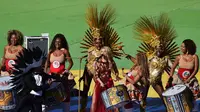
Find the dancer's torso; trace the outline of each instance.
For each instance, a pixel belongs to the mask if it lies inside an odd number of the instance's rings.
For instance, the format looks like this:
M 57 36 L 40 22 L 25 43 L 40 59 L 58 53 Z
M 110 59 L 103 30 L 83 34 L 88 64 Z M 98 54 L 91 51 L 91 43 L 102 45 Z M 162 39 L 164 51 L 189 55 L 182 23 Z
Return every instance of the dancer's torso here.
M 189 78 L 193 71 L 194 67 L 195 63 L 194 65 L 194 57 L 191 58 L 193 59 L 187 60 L 185 59 L 183 55 L 180 55 L 179 63 L 179 67 L 178 72 L 179 75 L 182 80 L 185 80 Z
M 65 64 L 66 58 L 65 57 L 64 50 L 60 49 L 62 50 L 52 52 L 50 55 L 50 73 L 58 73 L 58 74 L 62 73 L 65 69 Z
M 17 59 L 17 56 L 22 49 L 22 47 L 20 46 L 6 46 L 5 55 L 5 60 L 6 70 L 9 70 L 13 67 L 12 64 L 15 64 L 15 60 Z
M 150 59 L 149 60 L 149 71 L 150 75 L 149 73 L 150 77 L 150 83 L 153 84 L 161 81 L 161 77 L 167 65 L 168 61 L 168 60 L 167 56 L 160 58 L 156 56 L 154 56 Z
M 88 56 L 87 61 L 88 61 L 87 65 L 86 65 L 88 70 L 91 74 L 95 74 L 95 69 L 94 64 L 95 60 L 103 54 L 106 55 L 111 55 L 111 51 L 109 47 L 103 46 L 105 47 L 103 47 L 99 50 L 95 47 L 91 47 L 88 51 Z

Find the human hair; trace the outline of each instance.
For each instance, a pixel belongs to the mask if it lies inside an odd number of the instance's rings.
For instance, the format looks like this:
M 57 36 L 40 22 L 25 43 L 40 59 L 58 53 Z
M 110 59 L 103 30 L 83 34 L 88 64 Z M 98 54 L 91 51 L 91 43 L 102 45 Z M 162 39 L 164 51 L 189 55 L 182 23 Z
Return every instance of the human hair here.
M 8 45 L 11 45 L 11 39 L 12 35 L 15 35 L 17 37 L 17 41 L 16 45 L 23 45 L 24 40 L 23 35 L 20 31 L 16 30 L 11 30 L 9 31 L 8 31 L 7 35 L 7 39 Z
M 193 40 L 189 39 L 187 39 L 183 41 L 184 45 L 185 45 L 186 51 L 188 54 L 194 55 L 196 52 L 196 45 Z
M 56 39 L 59 39 L 57 38 L 61 39 L 61 48 L 66 48 L 64 49 L 69 50 L 68 42 L 67 41 L 64 35 L 59 33 L 55 35 L 50 46 L 50 49 L 52 52 L 55 51 L 56 47 L 55 48 L 55 43 Z
M 141 68 L 142 72 L 142 76 L 143 74 L 147 79 L 149 76 L 149 68 L 148 70 L 149 66 L 148 68 L 148 62 L 147 57 L 145 53 L 138 53 L 137 56 L 137 65 L 141 67 L 142 69 Z

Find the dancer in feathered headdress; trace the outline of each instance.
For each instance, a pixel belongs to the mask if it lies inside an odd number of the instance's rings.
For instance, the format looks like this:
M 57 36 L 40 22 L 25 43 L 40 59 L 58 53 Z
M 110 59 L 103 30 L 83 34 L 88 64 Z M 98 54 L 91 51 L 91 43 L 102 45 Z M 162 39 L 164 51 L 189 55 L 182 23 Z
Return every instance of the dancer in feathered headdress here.
M 13 77 L 12 82 L 16 91 L 17 91 L 17 95 L 19 96 L 19 103 L 17 106 L 16 112 L 27 112 L 30 110 L 34 112 L 42 112 L 42 99 L 43 91 L 49 88 L 51 81 L 49 81 L 46 85 L 46 81 L 50 78 L 49 75 L 48 75 L 43 72 L 42 65 L 44 61 L 45 57 L 44 53 L 43 53 L 39 47 L 37 47 L 32 50 L 30 50 L 24 49 L 22 53 L 21 52 L 17 58 L 16 63 L 14 66 L 14 76 L 11 77 Z
M 149 18 L 145 16 L 140 18 L 136 23 L 136 25 L 134 31 L 137 35 L 137 39 L 141 40 L 142 42 L 141 46 L 139 46 L 140 50 L 138 51 L 145 53 L 148 59 L 149 71 L 149 76 L 147 76 L 148 81 L 149 79 L 150 85 L 148 86 L 152 85 L 153 87 L 159 95 L 162 100 L 162 93 L 164 90 L 161 79 L 161 77 L 165 70 L 169 75 L 169 70 L 172 65 L 171 61 L 174 61 L 175 57 L 179 51 L 177 45 L 174 41 L 176 37 L 176 33 L 174 29 L 171 25 L 171 21 L 170 20 L 167 16 L 166 14 L 162 14 L 157 18 L 152 18 L 154 17 Z M 146 99 L 147 94 L 146 92 L 143 100 L 145 101 Z M 145 102 L 142 102 L 144 103 L 140 105 L 144 108 L 145 106 Z M 128 57 L 131 58 L 131 56 Z
M 87 53 L 85 57 L 87 57 L 87 62 L 85 68 L 84 73 L 81 79 L 79 80 L 83 79 L 84 83 L 84 88 L 82 98 L 82 110 L 83 112 L 87 104 L 87 96 L 92 78 L 94 77 L 96 83 L 95 86 L 93 98 L 94 99 L 92 104 L 91 111 L 93 112 L 101 111 L 100 109 L 98 110 L 97 108 L 101 108 L 103 104 L 102 102 L 100 106 L 98 106 L 96 101 L 100 101 L 101 103 L 101 99 L 98 100 L 94 100 L 100 98 L 100 93 L 96 93 L 98 88 L 101 92 L 103 89 L 103 87 L 100 87 L 104 85 L 104 89 L 107 87 L 113 86 L 113 84 L 112 80 L 110 80 L 112 84 L 110 85 L 106 85 L 106 80 L 103 79 L 107 78 L 105 79 L 109 79 L 112 77 L 110 76 L 112 69 L 116 75 L 116 78 L 119 79 L 118 75 L 118 71 L 115 63 L 113 59 L 113 57 L 120 58 L 121 54 L 119 50 L 119 46 L 123 43 L 118 43 L 119 38 L 120 38 L 117 33 L 110 25 L 112 25 L 115 21 L 115 11 L 110 7 L 112 6 L 108 5 L 99 12 L 96 5 L 90 5 L 87 12 L 86 17 L 87 22 L 90 28 L 86 32 L 86 34 L 83 40 L 85 42 L 81 43 L 81 48 L 82 48 L 86 49 L 82 53 Z M 107 68 L 103 71 L 106 71 L 105 76 L 107 77 L 102 77 L 99 73 L 97 69 L 99 68 L 97 63 L 101 63 L 100 59 L 106 61 L 107 65 L 106 66 Z

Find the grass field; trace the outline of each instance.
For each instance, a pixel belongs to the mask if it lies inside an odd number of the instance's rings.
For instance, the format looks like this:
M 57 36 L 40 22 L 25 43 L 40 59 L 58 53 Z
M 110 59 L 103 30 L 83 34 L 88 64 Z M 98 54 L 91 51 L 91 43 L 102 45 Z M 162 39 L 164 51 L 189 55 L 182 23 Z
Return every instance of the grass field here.
M 124 43 L 126 52 L 132 55 L 135 55 L 139 42 L 133 39 L 134 36 L 133 31 L 133 27 L 134 23 L 139 17 L 144 15 L 151 16 L 158 16 L 162 12 L 168 13 L 177 32 L 178 37 L 177 37 L 176 41 L 179 46 L 183 40 L 187 38 L 193 39 L 196 43 L 198 48 L 200 48 L 200 26 L 199 22 L 200 18 L 200 0 L 153 0 L 149 1 L 145 0 L 11 0 L 1 0 L 0 5 L 0 38 L 1 36 L 0 45 L 0 58 L 3 53 L 3 47 L 7 44 L 6 37 L 7 31 L 11 29 L 17 29 L 23 32 L 27 36 L 36 36 L 42 33 L 46 32 L 50 33 L 50 43 L 53 36 L 57 33 L 63 33 L 66 37 L 70 46 L 70 51 L 73 58 L 74 63 L 73 70 L 78 70 L 80 65 L 77 57 L 82 56 L 79 42 L 80 43 L 85 32 L 88 27 L 85 21 L 85 14 L 88 3 L 97 3 L 101 7 L 108 3 L 112 4 L 113 8 L 117 9 L 116 10 L 117 16 L 117 23 L 113 26 L 117 31 L 120 37 L 121 37 L 120 41 Z M 118 68 L 130 68 L 133 64 L 124 58 L 120 60 L 116 60 Z M 200 55 L 200 50 L 197 48 L 197 54 Z M 82 63 L 82 69 L 85 63 Z

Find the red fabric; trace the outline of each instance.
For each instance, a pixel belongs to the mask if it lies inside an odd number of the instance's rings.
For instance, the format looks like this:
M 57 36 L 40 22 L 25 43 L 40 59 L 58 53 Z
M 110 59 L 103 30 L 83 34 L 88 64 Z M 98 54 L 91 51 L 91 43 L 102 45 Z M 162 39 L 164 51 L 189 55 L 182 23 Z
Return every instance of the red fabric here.
M 57 68 L 54 68 L 52 62 L 50 65 L 50 73 L 55 73 L 60 74 L 64 72 L 65 70 L 65 64 L 59 64 L 61 65 Z
M 113 80 L 110 78 L 109 80 L 108 78 L 106 85 L 105 83 L 105 87 L 101 87 L 99 82 L 97 81 L 96 81 L 94 89 L 94 92 L 92 98 L 92 103 L 90 112 L 106 112 L 106 109 L 103 102 L 101 97 L 101 93 L 105 90 L 108 90 L 106 89 L 110 88 L 114 86 Z
M 134 80 L 134 76 L 130 75 L 132 76 L 127 76 L 131 79 Z M 126 85 L 130 83 L 127 79 L 126 81 Z
M 179 68 L 178 71 L 178 73 L 181 79 L 185 81 L 186 80 L 188 79 L 193 71 L 193 69 L 191 69 Z
M 8 65 L 10 64 L 8 63 L 10 60 L 14 60 L 12 59 L 6 59 L 5 61 L 6 67 L 6 71 L 14 70 Z M 16 62 L 15 61 L 15 63 L 16 63 Z

